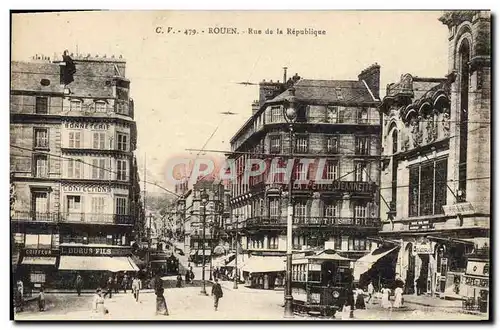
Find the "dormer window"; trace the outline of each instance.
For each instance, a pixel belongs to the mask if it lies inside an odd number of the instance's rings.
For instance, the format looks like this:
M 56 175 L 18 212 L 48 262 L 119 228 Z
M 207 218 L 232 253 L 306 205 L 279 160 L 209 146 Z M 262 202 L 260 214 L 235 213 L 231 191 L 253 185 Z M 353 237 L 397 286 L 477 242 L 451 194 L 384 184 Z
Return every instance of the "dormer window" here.
M 104 113 L 106 112 L 106 103 L 103 101 L 97 101 L 94 103 L 95 111 L 95 112 L 99 112 Z
M 71 100 L 70 103 L 70 110 L 73 111 L 81 111 L 82 109 L 82 101 L 80 100 Z

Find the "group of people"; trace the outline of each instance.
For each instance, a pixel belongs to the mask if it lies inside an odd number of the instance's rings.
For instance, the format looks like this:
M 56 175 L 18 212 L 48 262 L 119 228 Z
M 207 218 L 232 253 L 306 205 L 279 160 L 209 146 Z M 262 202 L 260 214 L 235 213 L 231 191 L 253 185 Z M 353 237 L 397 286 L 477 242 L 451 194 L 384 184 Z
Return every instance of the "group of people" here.
M 15 307 L 16 312 L 23 312 L 24 310 L 24 306 L 25 302 L 24 297 L 24 284 L 23 282 L 20 278 L 16 283 L 15 291 L 14 295 Z M 43 286 L 40 286 L 36 301 L 38 302 L 38 310 L 41 312 L 45 311 L 46 307 L 46 303 L 44 290 Z
M 107 297 L 112 298 L 113 293 L 118 293 L 121 289 L 125 294 L 130 288 L 133 292 L 134 296 L 138 295 L 138 291 L 142 285 L 141 280 L 137 276 L 129 275 L 126 273 L 119 277 L 118 275 L 110 276 L 105 280 L 101 280 L 101 286 L 105 290 L 99 289 L 104 299 Z M 82 289 L 84 286 L 84 281 L 81 275 L 77 274 L 75 281 L 75 288 L 77 292 L 78 296 L 81 296 Z
M 387 285 L 383 285 L 380 291 L 382 297 L 380 301 L 381 307 L 386 309 L 393 308 L 399 308 L 403 307 L 403 289 L 399 286 L 394 289 L 394 303 L 391 303 L 390 298 L 392 291 Z M 372 282 L 369 282 L 367 289 L 368 296 L 367 303 L 371 301 L 375 294 L 375 289 Z M 361 294 L 363 292 L 361 289 Z

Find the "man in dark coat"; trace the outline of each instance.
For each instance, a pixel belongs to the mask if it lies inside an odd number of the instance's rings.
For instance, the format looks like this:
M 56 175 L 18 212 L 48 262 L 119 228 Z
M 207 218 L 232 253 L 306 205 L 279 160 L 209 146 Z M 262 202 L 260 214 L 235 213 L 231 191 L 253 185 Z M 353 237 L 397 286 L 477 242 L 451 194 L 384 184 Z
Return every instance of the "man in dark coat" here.
M 214 308 L 216 312 L 218 309 L 219 298 L 223 297 L 223 292 L 220 283 L 219 283 L 217 278 L 214 279 L 215 282 L 212 287 L 212 291 L 211 294 L 214 298 Z
M 75 285 L 78 296 L 81 296 L 81 290 L 83 286 L 83 280 L 80 274 L 78 274 L 76 278 Z

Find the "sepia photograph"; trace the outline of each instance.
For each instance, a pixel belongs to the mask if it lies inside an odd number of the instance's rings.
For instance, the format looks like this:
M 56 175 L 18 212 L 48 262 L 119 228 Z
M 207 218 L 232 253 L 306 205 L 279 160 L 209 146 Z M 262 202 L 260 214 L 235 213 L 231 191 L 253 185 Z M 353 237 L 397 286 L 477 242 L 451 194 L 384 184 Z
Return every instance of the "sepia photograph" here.
M 148 10 L 10 11 L 9 173 L 10 177 L 10 318 L 14 321 L 332 321 L 491 321 L 490 269 L 491 167 L 491 64 L 492 38 L 490 10 L 375 11 L 371 10 Z

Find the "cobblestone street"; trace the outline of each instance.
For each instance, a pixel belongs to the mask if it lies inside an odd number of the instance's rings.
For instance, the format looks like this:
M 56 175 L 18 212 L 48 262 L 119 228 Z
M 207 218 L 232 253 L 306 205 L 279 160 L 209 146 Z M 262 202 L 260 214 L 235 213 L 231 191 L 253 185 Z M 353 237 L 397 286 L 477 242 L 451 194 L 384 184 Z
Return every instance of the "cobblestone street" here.
M 170 316 L 161 316 L 155 315 L 155 296 L 153 292 L 142 292 L 139 303 L 135 302 L 131 293 L 126 294 L 122 293 L 115 295 L 110 299 L 106 298 L 106 305 L 110 312 L 107 316 L 102 316 L 91 312 L 92 295 L 88 294 L 78 298 L 73 294 L 52 294 L 48 296 L 48 309 L 45 313 L 36 311 L 34 303 L 23 312 L 16 315 L 16 320 L 176 320 L 283 320 L 283 291 L 268 291 L 251 289 L 240 285 L 238 290 L 232 290 L 232 282 L 223 282 L 224 296 L 220 302 L 218 311 L 214 311 L 212 297 L 200 295 L 200 287 L 173 288 L 165 290 L 165 294 L 170 312 Z M 446 310 L 408 304 L 405 309 L 389 311 L 381 309 L 379 305 L 368 304 L 367 310 L 355 310 L 354 317 L 358 320 L 480 320 L 482 316 L 464 314 L 454 310 Z M 312 317 L 296 315 L 293 319 L 316 319 Z M 210 294 L 211 286 L 208 282 L 206 291 Z

